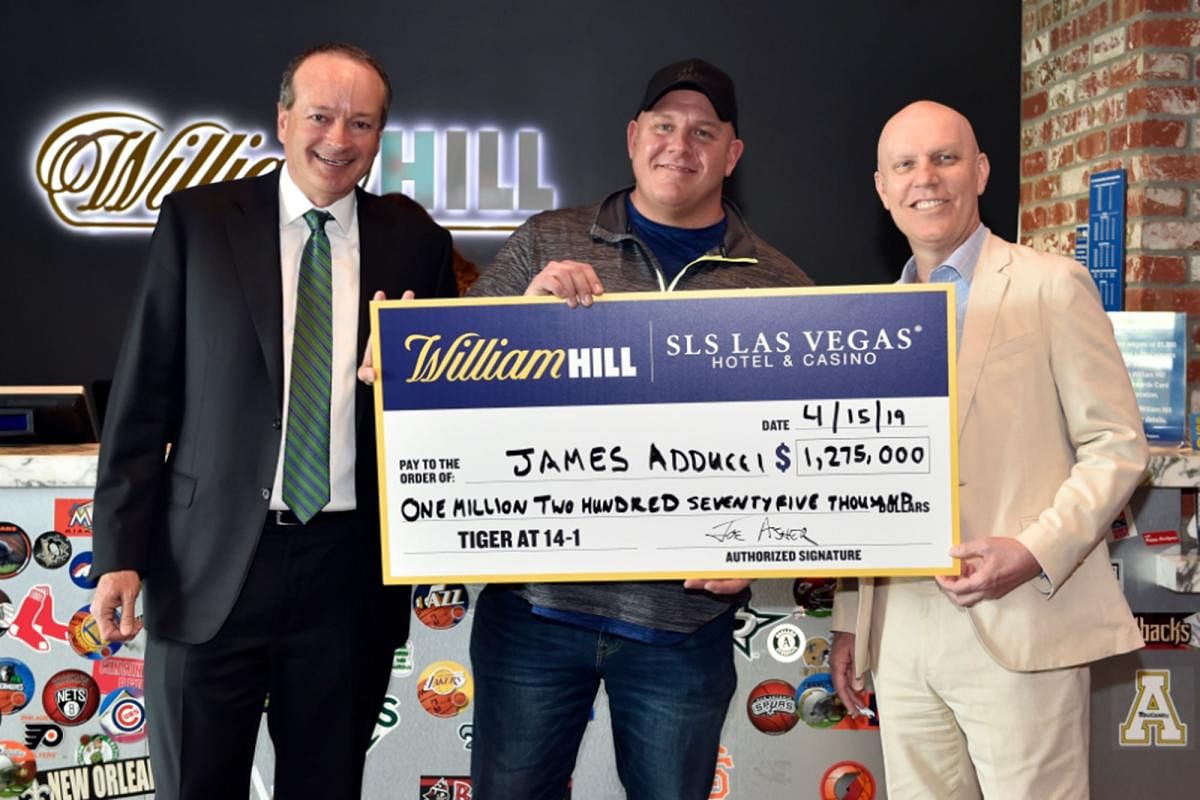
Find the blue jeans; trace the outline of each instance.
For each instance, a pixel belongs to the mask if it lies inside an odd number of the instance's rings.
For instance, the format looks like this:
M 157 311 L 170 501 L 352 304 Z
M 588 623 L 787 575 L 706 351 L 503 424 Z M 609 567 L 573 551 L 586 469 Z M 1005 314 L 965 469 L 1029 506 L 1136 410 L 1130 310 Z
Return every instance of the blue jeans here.
M 710 796 L 722 725 L 737 682 L 732 655 L 733 609 L 710 622 L 678 645 L 656 646 L 548 620 L 531 613 L 529 603 L 511 591 L 488 588 L 477 598 L 470 647 L 476 694 L 471 757 L 473 796 L 479 800 L 563 800 L 600 680 L 604 680 L 609 703 L 618 773 L 629 800 L 705 800 Z

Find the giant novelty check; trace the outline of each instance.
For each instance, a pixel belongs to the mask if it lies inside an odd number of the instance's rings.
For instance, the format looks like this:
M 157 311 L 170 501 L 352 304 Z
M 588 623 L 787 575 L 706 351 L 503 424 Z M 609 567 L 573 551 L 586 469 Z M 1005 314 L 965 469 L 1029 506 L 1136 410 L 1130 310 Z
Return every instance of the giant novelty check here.
M 560 300 L 523 298 L 372 303 L 377 421 L 385 580 L 392 583 L 649 579 L 720 577 L 949 574 L 958 571 L 946 553 L 958 539 L 953 293 L 945 285 L 608 295 L 589 308 L 570 308 Z

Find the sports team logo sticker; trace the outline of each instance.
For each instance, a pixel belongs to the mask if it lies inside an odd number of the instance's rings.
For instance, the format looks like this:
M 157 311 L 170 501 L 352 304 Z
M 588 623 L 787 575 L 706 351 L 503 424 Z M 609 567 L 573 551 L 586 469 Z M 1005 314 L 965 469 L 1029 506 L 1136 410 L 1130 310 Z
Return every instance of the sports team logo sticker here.
M 103 695 L 107 695 L 122 687 L 140 690 L 144 687 L 144 661 L 138 658 L 112 657 L 107 659 L 92 662 L 92 676 L 96 681 Z
M 400 698 L 388 693 L 383 699 L 372 735 L 369 741 L 367 749 L 368 753 L 388 734 L 398 727 L 401 721 Z
M 75 585 L 81 588 L 90 590 L 96 587 L 97 581 L 91 577 L 91 572 L 93 560 L 93 555 L 91 551 L 83 551 L 75 555 L 71 561 L 68 571 L 70 578 Z
M 795 694 L 796 690 L 790 683 L 779 679 L 769 679 L 759 683 L 750 691 L 747 701 L 747 715 L 752 725 L 758 730 L 771 735 L 779 735 L 791 730 L 798 723 Z
M 829 659 L 831 648 L 829 640 L 824 637 L 811 637 L 804 646 L 802 657 L 805 676 L 824 672 L 830 672 L 830 664 Z
M 438 661 L 431 664 L 420 674 L 417 686 L 417 698 L 422 707 L 433 716 L 444 718 L 454 717 L 465 710 L 473 698 L 473 679 L 465 667 L 455 661 Z
M 783 663 L 793 663 L 802 657 L 806 641 L 806 635 L 797 625 L 790 623 L 782 623 L 771 629 L 768 635 L 768 650 L 771 656 L 776 660 Z
M 47 569 L 57 569 L 67 564 L 72 555 L 72 547 L 69 540 L 62 534 L 56 531 L 48 531 L 38 536 L 34 543 L 33 550 L 34 560 L 41 566 Z
M 16 741 L 0 740 L 0 797 L 21 797 L 35 782 L 38 770 L 34 753 Z
M 804 678 L 796 688 L 796 700 L 797 714 L 810 728 L 829 728 L 840 722 L 846 716 L 846 710 L 836 693 L 830 673 L 814 673 Z
M 429 628 L 443 630 L 454 627 L 465 618 L 469 605 L 469 592 L 463 584 L 435 584 L 433 585 L 416 585 L 413 590 L 413 610 L 418 619 Z
M 116 742 L 129 743 L 142 740 L 146 734 L 146 712 L 141 690 L 131 687 L 121 687 L 105 695 L 99 706 L 99 721 L 102 730 Z
M 818 578 L 806 577 L 796 579 L 792 586 L 793 597 L 799 610 L 806 616 L 822 618 L 831 616 L 836 579 L 830 578 Z
M 1135 612 L 1134 616 L 1144 640 L 1146 649 L 1170 649 L 1183 650 L 1200 648 L 1200 612 L 1190 614 L 1165 612 Z
M 1183 722 L 1171 693 L 1171 671 L 1167 669 L 1138 669 L 1135 673 L 1136 692 L 1124 720 L 1119 726 L 1119 744 L 1124 747 L 1186 747 L 1188 742 L 1189 725 Z
M 91 613 L 89 606 L 84 606 L 75 612 L 68 624 L 69 635 L 68 642 L 77 654 L 93 660 L 98 660 L 107 658 L 119 651 L 123 643 L 118 642 L 108 642 L 101 636 L 98 623 Z
M 79 744 L 76 750 L 76 763 L 84 766 L 119 760 L 119 749 L 116 743 L 105 734 L 81 735 Z
M 54 748 L 63 742 L 63 733 L 60 726 L 50 723 L 25 723 L 25 746 L 32 750 L 36 750 L 40 747 Z
M 877 792 L 876 780 L 867 768 L 857 761 L 844 760 L 831 765 L 822 776 L 820 787 L 820 800 L 873 800 Z
M 143 798 L 154 793 L 156 787 L 150 768 L 149 756 L 142 756 L 89 765 L 85 768 L 67 767 L 39 772 L 38 785 L 42 793 L 38 796 L 39 800 L 66 800 L 70 798 L 105 798 L 112 800 L 123 798 Z
M 54 528 L 67 536 L 93 536 L 93 502 L 91 498 L 56 498 L 54 504 L 55 510 L 54 514 L 55 518 Z
M 472 785 L 469 776 L 430 776 L 422 775 L 419 779 L 420 800 L 469 800 L 472 796 Z
M 15 524 L 8 522 L 0 522 L 0 579 L 12 578 L 24 570 L 31 558 L 32 548 L 30 540 L 25 531 Z
M 879 712 L 876 698 L 874 692 L 865 692 L 866 706 L 861 713 L 854 715 L 848 713 L 832 727 L 839 730 L 878 730 L 880 725 L 879 720 Z
M 0 638 L 4 635 L 15 618 L 16 612 L 16 608 L 7 594 L 0 590 Z
M 10 658 L 0 658 L 0 716 L 9 715 L 21 710 L 29 703 L 34 694 L 36 686 L 33 674 L 27 665 L 18 660 Z
M 47 680 L 42 692 L 42 702 L 44 710 L 53 721 L 65 726 L 77 726 L 91 719 L 95 714 L 100 702 L 100 691 L 95 681 L 88 673 L 72 669 L 60 671 Z
M 51 651 L 51 642 L 56 640 L 65 642 L 69 640 L 69 629 L 56 618 L 54 606 L 55 600 L 52 588 L 47 584 L 39 584 L 31 587 L 20 601 L 9 625 L 9 637 L 17 639 L 36 652 L 43 653 Z
M 730 773 L 734 769 L 735 764 L 731 753 L 725 745 L 720 745 L 717 758 L 712 788 L 708 800 L 726 800 L 732 795 L 732 777 Z
M 414 669 L 413 648 L 412 639 L 408 639 L 404 646 L 396 649 L 393 654 L 392 673 L 393 677 L 407 677 L 413 673 Z
M 752 661 L 759 655 L 754 652 L 753 645 L 754 638 L 764 629 L 786 618 L 787 614 L 760 611 L 747 604 L 736 611 L 736 626 L 733 632 L 733 643 L 736 650 L 745 658 Z

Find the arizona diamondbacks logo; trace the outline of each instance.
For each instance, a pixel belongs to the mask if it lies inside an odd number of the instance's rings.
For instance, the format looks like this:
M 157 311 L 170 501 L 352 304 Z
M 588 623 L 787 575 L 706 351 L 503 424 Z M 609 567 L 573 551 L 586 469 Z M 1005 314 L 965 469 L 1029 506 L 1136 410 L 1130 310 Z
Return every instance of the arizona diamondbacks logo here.
M 1182 722 L 1170 694 L 1170 670 L 1136 670 L 1136 694 L 1125 721 L 1119 726 L 1120 744 L 1124 746 L 1149 747 L 1153 746 L 1174 747 L 1186 746 L 1188 726 Z

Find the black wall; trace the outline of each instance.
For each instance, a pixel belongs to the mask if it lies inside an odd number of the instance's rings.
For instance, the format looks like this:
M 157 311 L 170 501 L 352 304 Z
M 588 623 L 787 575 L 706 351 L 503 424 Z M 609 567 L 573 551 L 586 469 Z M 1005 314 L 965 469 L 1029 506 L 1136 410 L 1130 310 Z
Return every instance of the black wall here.
M 351 40 L 378 55 L 392 74 L 395 95 L 390 126 L 536 127 L 543 132 L 545 176 L 557 186 L 559 206 L 585 204 L 630 181 L 623 131 L 654 68 L 694 54 L 723 66 L 737 82 L 746 153 L 728 189 L 758 231 L 825 285 L 892 281 L 908 252 L 873 193 L 872 176 L 878 131 L 889 115 L 911 100 L 929 96 L 958 107 L 971 118 L 994 169 L 983 205 L 984 220 L 999 234 L 1013 239 L 1017 220 L 1020 3 L 964 3 L 960 0 L 896 0 L 873 2 L 628 2 L 322 2 L 270 0 L 179 4 L 155 0 L 68 1 L 11 4 L 5 7 L 7 98 L 3 167 L 3 228 L 9 243 L 0 265 L 0 384 L 88 383 L 109 378 L 148 239 L 146 232 L 103 235 L 62 227 L 34 179 L 34 158 L 49 128 L 83 107 L 142 109 L 171 131 L 190 119 L 217 117 L 238 128 L 274 131 L 274 105 L 281 68 L 294 53 L 324 38 Z M 460 248 L 484 264 L 503 237 L 460 237 Z

